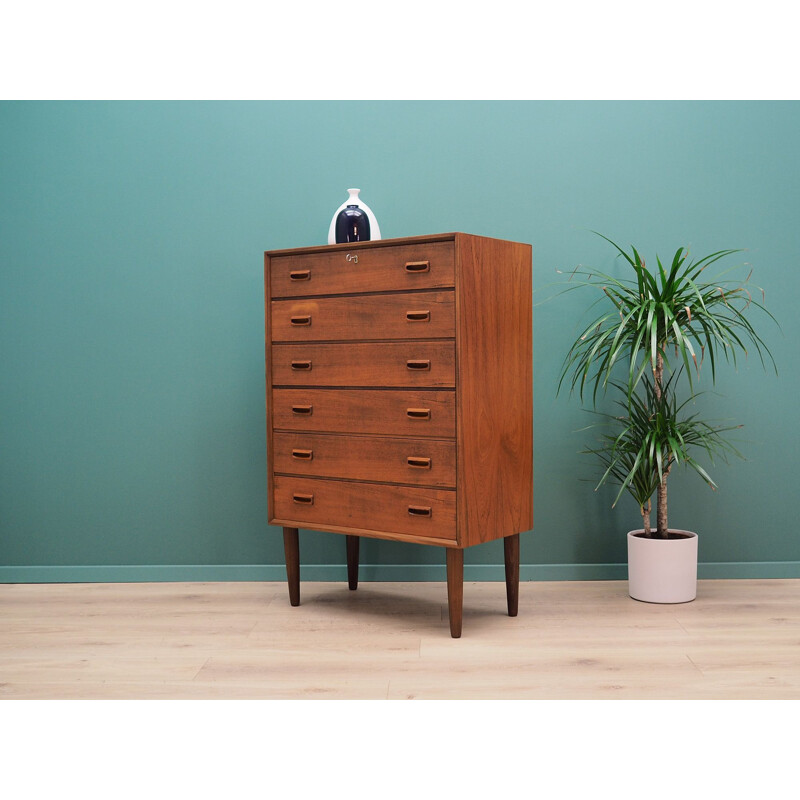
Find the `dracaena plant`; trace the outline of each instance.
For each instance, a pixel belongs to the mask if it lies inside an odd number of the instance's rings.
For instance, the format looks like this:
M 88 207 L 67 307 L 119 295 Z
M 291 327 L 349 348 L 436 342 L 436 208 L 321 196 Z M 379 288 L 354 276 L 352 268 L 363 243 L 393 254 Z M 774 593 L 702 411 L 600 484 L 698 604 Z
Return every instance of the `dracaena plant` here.
M 658 394 L 654 380 L 646 373 L 637 388 L 629 395 L 627 386 L 613 382 L 623 399 L 615 401 L 621 413 L 617 415 L 597 412 L 604 420 L 600 425 L 602 431 L 597 445 L 584 451 L 597 456 L 605 470 L 597 486 L 610 482 L 620 486 L 612 508 L 626 489 L 639 506 L 645 536 L 651 536 L 652 495 L 661 489 L 662 510 L 666 516 L 666 477 L 673 466 L 684 466 L 694 471 L 713 489 L 717 485 L 693 455 L 698 450 L 706 453 L 713 465 L 715 454 L 726 460 L 728 455 L 742 456 L 724 434 L 742 426 L 736 425 L 713 425 L 686 411 L 694 397 L 689 397 L 680 403 L 672 389 L 681 371 L 668 377 Z M 666 517 L 660 521 L 666 532 Z
M 689 448 L 699 445 L 710 455 L 728 450 L 721 435 L 730 428 L 713 427 L 694 416 L 678 420 L 687 403 L 677 403 L 678 377 L 682 371 L 688 378 L 688 398 L 694 398 L 694 380 L 707 358 L 713 385 L 720 360 L 736 362 L 752 346 L 764 365 L 775 360 L 748 318 L 755 309 L 774 319 L 748 288 L 752 271 L 743 280 L 721 274 L 712 279 L 705 275 L 708 267 L 742 250 L 722 250 L 692 260 L 687 249 L 680 246 L 667 267 L 656 256 L 657 270 L 649 269 L 635 247 L 628 253 L 606 236 L 596 234 L 610 243 L 631 267 L 631 275 L 620 278 L 579 267 L 571 273 L 568 291 L 587 286 L 598 294 L 595 304 L 603 304 L 603 312 L 585 327 L 566 355 L 559 383 L 559 392 L 566 381 L 582 398 L 591 391 L 593 407 L 610 384 L 623 393 L 625 414 L 617 418 L 624 430 L 595 450 L 607 468 L 604 479 L 621 478 L 622 488 L 633 492 L 642 510 L 646 531 L 650 526 L 644 515 L 654 491 L 657 495 L 657 536 L 667 538 L 667 478 L 674 464 L 692 466 L 714 487 L 713 482 L 689 455 Z M 646 444 L 647 459 L 637 458 Z

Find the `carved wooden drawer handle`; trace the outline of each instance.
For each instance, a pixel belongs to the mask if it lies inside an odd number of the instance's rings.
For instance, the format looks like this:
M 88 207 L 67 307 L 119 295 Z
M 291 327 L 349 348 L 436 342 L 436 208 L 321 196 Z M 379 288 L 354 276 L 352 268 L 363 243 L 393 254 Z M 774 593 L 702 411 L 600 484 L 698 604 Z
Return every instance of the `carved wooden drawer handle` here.
M 291 362 L 291 370 L 312 370 L 312 364 L 311 360 L 299 360 Z
M 312 321 L 311 314 L 307 315 L 302 315 L 292 316 L 290 319 L 291 325 L 296 326 L 310 326 Z
M 414 419 L 429 420 L 431 417 L 431 413 L 430 409 L 424 408 L 408 408 L 406 413 L 409 418 Z
M 430 310 L 425 310 L 423 311 L 410 311 L 406 312 L 406 317 L 407 321 L 412 322 L 430 322 Z
M 430 370 L 431 366 L 430 360 L 407 360 L 407 368 L 410 370 Z
M 313 460 L 313 450 L 309 449 L 292 449 L 292 457 L 299 460 L 304 460 L 308 461 Z
M 301 281 L 310 280 L 310 269 L 303 270 L 290 271 L 289 275 L 291 281 Z
M 293 502 L 297 504 L 306 505 L 313 505 L 314 501 L 314 495 L 309 493 L 310 494 L 298 493 L 293 493 Z
M 406 458 L 408 466 L 416 468 L 427 469 L 431 469 L 431 457 L 426 457 L 410 456 Z
M 427 260 L 425 261 L 407 262 L 405 265 L 405 271 L 413 273 L 429 272 L 430 268 L 430 262 Z
M 292 407 L 292 413 L 299 415 L 311 415 L 313 412 L 313 405 L 296 405 Z
M 432 515 L 432 511 L 431 507 L 415 506 L 409 506 L 408 511 L 409 515 L 413 516 L 426 517 L 430 518 Z

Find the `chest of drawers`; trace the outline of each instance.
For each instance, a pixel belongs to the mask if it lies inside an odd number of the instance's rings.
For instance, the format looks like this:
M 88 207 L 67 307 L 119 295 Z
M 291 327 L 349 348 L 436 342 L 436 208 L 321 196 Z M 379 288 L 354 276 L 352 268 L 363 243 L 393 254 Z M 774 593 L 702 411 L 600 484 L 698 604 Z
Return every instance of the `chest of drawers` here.
M 517 614 L 519 574 L 519 533 L 532 529 L 532 286 L 530 245 L 458 233 L 265 252 L 265 286 L 268 496 L 269 523 L 283 528 L 290 603 L 299 605 L 299 527 L 345 534 L 350 589 L 357 588 L 359 536 L 376 537 L 445 547 L 451 636 L 462 634 L 463 549 L 502 537 L 504 544 L 508 614 Z

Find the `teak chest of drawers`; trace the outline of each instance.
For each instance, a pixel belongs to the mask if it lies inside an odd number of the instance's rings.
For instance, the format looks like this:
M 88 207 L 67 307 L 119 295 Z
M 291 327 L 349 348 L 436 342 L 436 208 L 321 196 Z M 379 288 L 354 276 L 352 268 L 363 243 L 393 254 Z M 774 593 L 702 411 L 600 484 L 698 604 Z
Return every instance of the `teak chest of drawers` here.
M 266 367 L 269 524 L 283 526 L 290 603 L 299 605 L 299 527 L 346 534 L 349 587 L 357 587 L 359 536 L 369 536 L 445 547 L 451 636 L 461 636 L 464 548 L 503 537 L 504 543 L 508 613 L 516 616 L 519 579 L 519 533 L 532 529 L 532 286 L 530 245 L 458 233 L 265 252 Z

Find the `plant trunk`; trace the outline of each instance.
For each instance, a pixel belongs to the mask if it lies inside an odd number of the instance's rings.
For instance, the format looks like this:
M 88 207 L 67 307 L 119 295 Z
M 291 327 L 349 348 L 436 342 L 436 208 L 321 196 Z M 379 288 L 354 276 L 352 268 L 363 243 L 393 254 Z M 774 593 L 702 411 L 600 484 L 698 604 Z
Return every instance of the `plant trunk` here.
M 657 353 L 656 366 L 654 372 L 654 386 L 657 398 L 660 400 L 662 395 L 663 369 L 663 356 L 661 352 Z
M 669 465 L 663 472 L 662 478 L 657 490 L 657 536 L 664 539 L 668 538 L 667 505 L 667 479 L 669 471 Z M 654 383 L 656 395 L 660 402 L 662 396 L 663 366 L 663 354 L 658 352 L 656 362 L 656 368 L 654 374 Z
M 667 507 L 667 480 L 668 470 L 666 470 L 657 491 L 657 535 L 661 538 L 668 538 Z
M 640 509 L 642 515 L 644 535 L 649 538 L 651 537 L 651 532 L 650 517 L 652 505 L 652 501 L 648 500 L 646 507 L 642 506 Z

